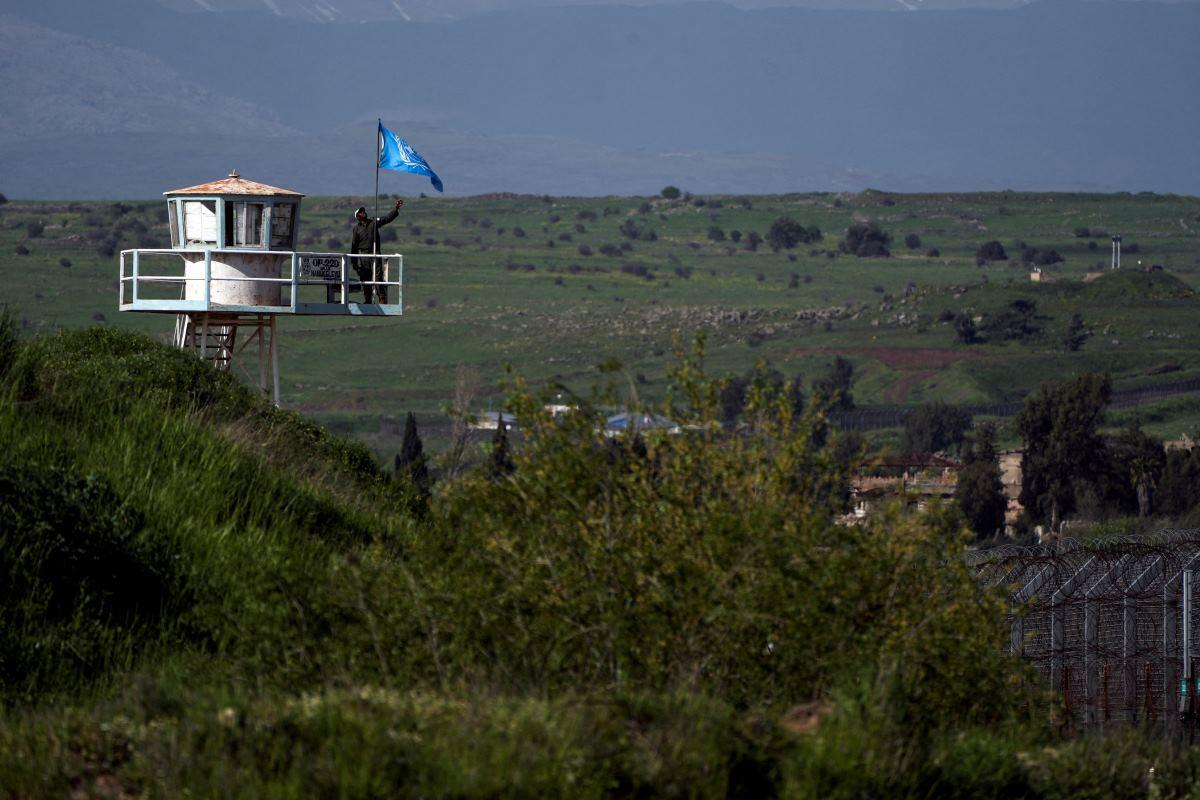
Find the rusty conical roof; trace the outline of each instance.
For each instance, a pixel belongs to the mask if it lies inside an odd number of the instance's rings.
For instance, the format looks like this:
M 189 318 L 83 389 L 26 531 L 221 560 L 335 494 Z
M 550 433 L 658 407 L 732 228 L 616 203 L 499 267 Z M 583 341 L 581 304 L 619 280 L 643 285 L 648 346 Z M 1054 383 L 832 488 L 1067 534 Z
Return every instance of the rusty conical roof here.
M 234 170 L 227 178 L 189 187 L 172 190 L 162 193 L 166 196 L 191 195 L 240 195 L 263 196 L 286 196 L 303 197 L 304 195 L 300 193 L 244 179 Z

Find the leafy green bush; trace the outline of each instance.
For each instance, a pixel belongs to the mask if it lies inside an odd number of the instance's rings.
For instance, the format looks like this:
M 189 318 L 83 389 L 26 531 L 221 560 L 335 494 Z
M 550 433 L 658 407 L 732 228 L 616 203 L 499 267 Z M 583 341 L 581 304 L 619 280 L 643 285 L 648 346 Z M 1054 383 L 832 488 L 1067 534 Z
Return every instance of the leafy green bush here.
M 782 217 L 773 221 L 769 229 L 766 240 L 774 252 L 784 249 L 791 249 L 802 243 L 811 243 L 822 239 L 822 232 L 816 227 L 807 228 L 793 219 L 786 217 Z
M 978 248 L 976 254 L 977 260 L 985 262 L 1001 260 L 1007 260 L 1008 256 L 1002 244 L 997 240 L 992 240 L 985 243 Z
M 764 384 L 750 386 L 741 429 L 733 436 L 719 426 L 719 385 L 700 374 L 691 356 L 675 374 L 674 401 L 662 412 L 683 425 L 685 432 L 644 431 L 634 441 L 612 443 L 599 432 L 598 417 L 584 410 L 557 423 L 541 413 L 541 403 L 519 384 L 511 399 L 526 439 L 514 458 L 515 470 L 501 481 L 473 475 L 445 489 L 432 530 L 409 548 L 420 591 L 425 643 L 446 674 L 475 675 L 512 690 L 616 687 L 644 690 L 687 687 L 724 698 L 738 707 L 798 702 L 818 696 L 848 672 L 874 668 L 891 670 L 902 713 L 913 724 L 935 726 L 938 713 L 987 719 L 1014 705 L 1006 677 L 1013 666 L 997 653 L 1003 609 L 980 595 L 968 571 L 945 561 L 965 540 L 956 518 L 934 515 L 918 521 L 888 518 L 875 525 L 845 528 L 832 522 L 845 492 L 844 460 L 835 453 L 836 438 L 814 411 L 796 418 L 785 393 Z M 957 677 L 948 684 L 931 677 L 947 669 Z M 899 589 L 922 585 L 920 597 Z
M 852 254 L 858 257 L 890 257 L 888 246 L 891 242 L 891 235 L 874 222 L 851 224 L 846 230 L 843 238 L 839 243 L 839 250 L 845 253 Z

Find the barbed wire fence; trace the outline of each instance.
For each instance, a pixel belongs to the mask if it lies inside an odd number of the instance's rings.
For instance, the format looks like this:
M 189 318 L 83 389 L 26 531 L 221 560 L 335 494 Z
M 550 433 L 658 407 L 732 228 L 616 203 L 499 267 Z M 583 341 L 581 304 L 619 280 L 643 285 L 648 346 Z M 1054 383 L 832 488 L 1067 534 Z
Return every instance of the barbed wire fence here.
M 1200 571 L 1200 529 L 1163 531 L 1148 535 L 1086 541 L 1068 539 L 1029 548 L 1011 545 L 968 554 L 968 562 L 985 586 L 1004 588 L 1011 600 L 1009 651 L 1028 660 L 1061 698 L 1065 724 L 1083 726 L 1143 724 L 1194 735 L 1200 706 L 1200 603 L 1194 602 Z

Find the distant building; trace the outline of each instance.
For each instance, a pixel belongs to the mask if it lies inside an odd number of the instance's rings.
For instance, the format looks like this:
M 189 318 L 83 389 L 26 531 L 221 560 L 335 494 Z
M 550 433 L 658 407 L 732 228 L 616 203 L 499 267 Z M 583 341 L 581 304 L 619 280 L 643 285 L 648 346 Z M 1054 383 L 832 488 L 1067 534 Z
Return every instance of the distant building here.
M 1183 450 L 1189 452 L 1195 447 L 1195 440 L 1184 432 L 1178 439 L 1168 440 L 1164 441 L 1163 445 L 1165 451 Z
M 1011 499 L 1015 499 L 1019 497 L 1022 479 L 1022 464 L 1024 451 L 1019 449 L 1001 451 L 997 458 L 1001 473 L 1001 480 L 1005 496 Z
M 924 511 L 929 500 L 950 500 L 954 495 L 962 462 L 940 454 L 910 454 L 901 456 L 889 456 L 862 464 L 851 481 L 851 498 L 854 518 L 863 519 L 877 507 L 896 498 L 904 498 L 919 511 Z
M 1024 451 L 1019 449 L 1000 451 L 997 460 L 1000 468 L 1003 491 L 1007 501 L 1006 509 L 1004 518 L 1006 534 L 1012 535 L 1016 525 L 1025 510 L 1019 499 L 1022 481 L 1022 466 Z
M 679 425 L 670 419 L 656 415 L 626 412 L 618 414 L 607 418 L 604 429 L 605 436 L 611 437 L 632 432 L 655 430 L 663 430 L 670 434 L 678 434 L 681 430 Z
M 485 411 L 476 415 L 469 424 L 469 428 L 479 430 L 496 430 L 499 426 L 499 422 L 503 420 L 508 431 L 515 431 L 517 428 L 517 417 L 513 414 L 504 412 L 490 411 Z

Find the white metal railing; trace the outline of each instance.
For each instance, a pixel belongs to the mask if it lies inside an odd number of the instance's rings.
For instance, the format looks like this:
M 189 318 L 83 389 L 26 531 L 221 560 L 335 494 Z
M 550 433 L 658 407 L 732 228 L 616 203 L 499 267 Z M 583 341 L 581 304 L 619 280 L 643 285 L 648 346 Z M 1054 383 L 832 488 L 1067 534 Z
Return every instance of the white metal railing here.
M 277 306 L 244 306 L 244 310 L 265 309 L 295 313 L 340 313 L 350 313 L 350 306 L 358 307 L 360 313 L 373 306 L 381 306 L 385 313 L 397 313 L 402 309 L 403 259 L 401 254 L 355 254 L 285 251 L 249 251 L 242 249 L 207 249 L 202 251 L 166 248 L 122 250 L 120 254 L 120 306 L 123 310 L 172 311 L 213 309 L 212 288 L 214 282 L 222 282 L 287 285 L 291 289 L 287 304 Z M 225 254 L 237 256 L 254 255 L 278 256 L 283 266 L 280 277 L 214 276 L 212 272 L 214 257 Z M 175 256 L 183 262 L 185 271 L 189 262 L 184 255 L 203 256 L 204 272 L 202 276 L 148 274 L 143 270 L 142 257 Z M 180 300 L 145 298 L 140 290 L 146 285 L 180 285 Z M 328 288 L 325 302 L 304 302 L 299 299 L 300 287 L 321 286 Z M 354 303 L 349 301 L 350 292 L 368 288 L 376 299 L 385 294 L 388 302 Z M 203 300 L 186 300 L 187 286 L 197 281 L 203 281 Z M 370 280 L 359 278 L 355 261 L 365 262 L 371 270 Z M 332 301 L 330 289 L 340 290 L 340 301 Z M 222 303 L 214 308 L 226 308 Z

